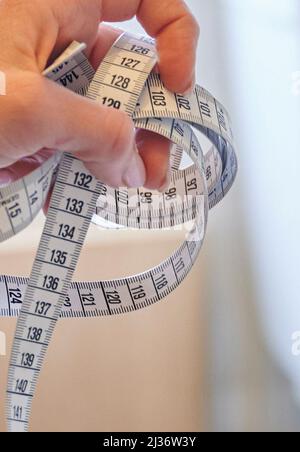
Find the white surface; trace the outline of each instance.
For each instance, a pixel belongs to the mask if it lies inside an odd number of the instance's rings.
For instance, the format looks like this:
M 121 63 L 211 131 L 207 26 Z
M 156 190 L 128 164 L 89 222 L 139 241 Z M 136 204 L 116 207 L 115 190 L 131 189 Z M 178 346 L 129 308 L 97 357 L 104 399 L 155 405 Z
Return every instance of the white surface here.
M 300 136 L 300 97 L 292 96 L 292 73 L 300 69 L 300 5 L 298 0 L 272 1 L 266 0 L 262 1 L 244 0 L 242 7 L 239 0 L 223 2 L 227 20 L 226 37 L 228 62 L 232 67 L 230 93 L 235 100 L 235 126 L 240 147 L 241 181 L 244 199 L 243 211 L 249 240 L 249 251 L 257 296 L 257 305 L 260 312 L 268 345 L 276 360 L 284 369 L 300 393 L 300 359 L 296 359 L 291 352 L 291 337 L 294 332 L 300 330 L 300 280 L 299 276 L 300 244 L 299 238 L 300 222 L 299 200 Z

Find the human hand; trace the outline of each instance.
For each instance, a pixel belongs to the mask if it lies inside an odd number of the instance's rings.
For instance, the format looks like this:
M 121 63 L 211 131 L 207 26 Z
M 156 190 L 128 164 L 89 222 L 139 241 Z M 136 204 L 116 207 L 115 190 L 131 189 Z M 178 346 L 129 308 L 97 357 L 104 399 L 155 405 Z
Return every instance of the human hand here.
M 0 54 L 0 69 L 6 75 L 6 96 L 0 96 L 0 184 L 9 183 L 23 176 L 41 164 L 55 150 L 74 153 L 97 178 L 112 187 L 127 186 L 132 187 L 145 186 L 151 189 L 163 189 L 168 181 L 170 145 L 168 140 L 147 131 L 135 131 L 133 123 L 125 113 L 101 106 L 45 79 L 41 74 L 48 64 L 74 40 L 87 43 L 88 58 L 96 69 L 121 31 L 99 24 L 103 21 L 111 22 L 128 20 L 136 15 L 148 34 L 156 38 L 159 57 L 159 68 L 163 81 L 170 90 L 182 93 L 192 89 L 195 78 L 195 55 L 199 32 L 197 23 L 182 0 L 69 0 L 65 3 L 58 0 L 0 0 L 0 39 L 3 44 Z

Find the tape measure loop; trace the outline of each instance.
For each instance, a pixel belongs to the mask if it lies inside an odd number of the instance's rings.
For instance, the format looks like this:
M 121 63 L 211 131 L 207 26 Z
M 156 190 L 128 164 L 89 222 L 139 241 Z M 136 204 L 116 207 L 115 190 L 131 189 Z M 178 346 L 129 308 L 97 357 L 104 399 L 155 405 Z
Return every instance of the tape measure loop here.
M 54 177 L 57 173 L 49 210 L 30 278 L 0 276 L 0 317 L 18 317 L 8 376 L 6 412 L 9 431 L 28 431 L 32 402 L 37 382 L 56 323 L 59 318 L 84 318 L 123 314 L 147 307 L 163 299 L 183 281 L 196 261 L 205 237 L 209 210 L 222 200 L 233 184 L 237 173 L 237 163 L 229 115 L 224 107 L 205 90 L 197 86 L 192 94 L 187 97 L 167 91 L 158 74 L 151 73 L 157 59 L 154 41 L 149 38 L 133 36 L 126 33 L 121 36 L 108 53 L 97 71 L 93 69 L 83 51 L 84 44 L 73 43 L 55 63 L 43 73 L 45 77 L 97 102 L 123 111 L 133 118 L 136 127 L 158 133 L 174 142 L 171 161 L 173 180 L 164 194 L 145 189 L 131 190 L 124 188 L 115 190 L 96 180 L 79 160 L 68 154 L 56 154 L 37 170 L 10 186 L 0 188 L 0 242 L 7 240 L 23 230 L 32 222 L 42 207 L 48 194 Z M 156 267 L 138 275 L 111 281 L 72 283 L 73 276 L 91 221 L 111 228 L 158 229 L 174 228 L 185 224 L 186 234 L 183 244 L 168 258 Z M 211 140 L 212 146 L 205 154 L 193 128 Z M 183 155 L 189 158 L 190 165 L 182 167 Z

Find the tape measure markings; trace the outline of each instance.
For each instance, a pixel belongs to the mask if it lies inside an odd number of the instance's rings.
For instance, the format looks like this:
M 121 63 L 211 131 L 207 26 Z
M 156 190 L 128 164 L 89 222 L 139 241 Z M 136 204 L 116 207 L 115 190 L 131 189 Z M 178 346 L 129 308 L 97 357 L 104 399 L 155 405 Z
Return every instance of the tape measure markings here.
M 5 276 L 0 277 L 0 313 L 3 317 L 19 315 L 9 371 L 7 399 L 7 416 L 9 431 L 27 431 L 34 392 L 47 349 L 58 318 L 83 318 L 114 315 L 135 311 L 162 300 L 182 282 L 192 267 L 202 246 L 207 226 L 208 211 L 223 198 L 232 185 L 238 170 L 228 112 L 206 91 L 198 87 L 189 98 L 168 92 L 157 74 L 149 74 L 157 60 L 154 41 L 125 34 L 115 44 L 96 73 L 83 53 L 84 45 L 74 43 L 43 75 L 99 103 L 121 109 L 133 117 L 136 127 L 153 131 L 169 138 L 176 144 L 172 150 L 172 166 L 174 170 L 170 189 L 163 194 L 146 190 L 111 189 L 92 177 L 81 162 L 71 155 L 55 155 L 43 166 L 19 182 L 0 190 L 0 241 L 4 241 L 26 227 L 38 213 L 49 190 L 53 174 L 59 167 L 47 218 L 30 279 Z M 99 217 L 111 222 L 117 228 L 121 226 L 150 229 L 177 226 L 194 219 L 193 229 L 189 231 L 185 242 L 171 256 L 158 266 L 139 275 L 116 280 L 85 283 L 70 283 L 91 221 L 97 222 Z M 216 146 L 204 156 L 198 139 L 188 124 L 195 127 Z M 184 151 L 192 158 L 193 165 L 183 170 L 179 169 Z

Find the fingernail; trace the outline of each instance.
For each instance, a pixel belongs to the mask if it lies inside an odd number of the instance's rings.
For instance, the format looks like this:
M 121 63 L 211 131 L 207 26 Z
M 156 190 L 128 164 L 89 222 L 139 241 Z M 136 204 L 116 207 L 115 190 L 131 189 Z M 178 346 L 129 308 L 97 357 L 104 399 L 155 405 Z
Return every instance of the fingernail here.
M 153 71 L 153 73 L 158 74 L 160 73 L 159 67 L 158 63 L 154 66 Z
M 171 181 L 171 168 L 167 173 L 165 180 L 161 186 L 158 190 L 158 191 L 162 193 L 166 192 L 170 185 Z
M 194 75 L 192 79 L 192 80 L 185 92 L 184 91 L 183 96 L 188 96 L 192 94 L 195 89 L 196 84 L 196 80 Z
M 145 184 L 146 180 L 146 171 L 144 163 L 138 152 L 134 152 L 128 168 L 124 174 L 123 179 L 126 186 L 130 188 L 137 188 L 141 187 Z
M 0 171 L 0 186 L 5 186 L 11 184 L 13 181 L 13 179 L 10 173 L 6 171 Z

